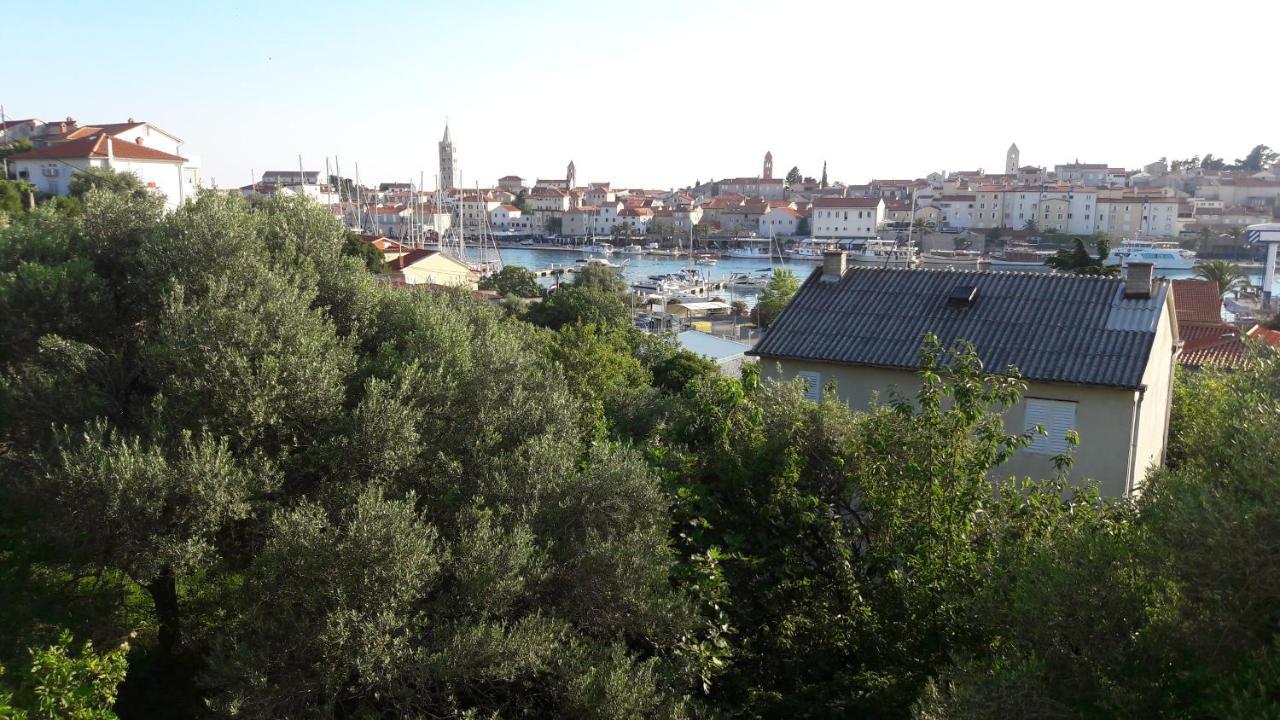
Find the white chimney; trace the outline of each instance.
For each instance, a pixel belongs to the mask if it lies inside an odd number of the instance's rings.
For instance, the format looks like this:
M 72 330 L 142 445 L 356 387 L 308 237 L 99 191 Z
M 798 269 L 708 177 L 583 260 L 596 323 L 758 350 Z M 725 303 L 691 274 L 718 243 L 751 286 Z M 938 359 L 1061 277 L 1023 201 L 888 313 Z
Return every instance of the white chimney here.
M 839 280 L 843 275 L 847 268 L 847 254 L 843 251 L 826 251 L 823 255 L 823 265 L 821 279 L 824 281 L 834 282 Z
M 1126 264 L 1125 279 L 1125 289 L 1124 293 L 1126 298 L 1151 298 L 1153 279 L 1153 264 L 1149 262 L 1131 261 Z
M 111 167 L 114 160 L 114 150 L 111 134 L 106 134 L 107 163 L 107 167 Z

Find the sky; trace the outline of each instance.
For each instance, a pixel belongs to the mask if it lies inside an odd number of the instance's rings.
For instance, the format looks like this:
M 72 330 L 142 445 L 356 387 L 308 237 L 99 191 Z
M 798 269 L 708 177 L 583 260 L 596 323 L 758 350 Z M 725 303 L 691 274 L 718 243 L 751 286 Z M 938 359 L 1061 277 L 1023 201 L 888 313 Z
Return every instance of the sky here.
M 82 123 L 147 120 L 184 139 L 184 153 L 199 158 L 205 184 L 240 186 L 267 169 L 324 168 L 325 158 L 338 157 L 348 177 L 358 164 L 362 183 L 418 181 L 434 188 L 438 141 L 448 118 L 464 185 L 493 185 L 499 176 L 562 178 L 568 160 L 575 160 L 579 182 L 611 180 L 616 186 L 670 188 L 716 178 L 759 175 L 764 152 L 772 150 L 776 176 L 793 166 L 815 178 L 826 161 L 831 179 L 854 183 L 979 168 L 1001 173 L 1008 144 L 1017 142 L 1023 163 L 1045 166 L 1078 160 L 1133 168 L 1160 158 L 1212 154 L 1234 161 L 1259 142 L 1280 148 L 1280 93 L 1275 92 L 1277 2 L 1220 0 L 1211 4 L 1138 0 L 913 2 L 909 3 L 697 1 L 503 3 L 256 1 L 103 3 L 50 1 L 1 12 L 0 43 L 9 58 L 29 58 L 0 85 L 6 117 L 75 118 Z M 57 35 L 30 29 L 56 19 Z

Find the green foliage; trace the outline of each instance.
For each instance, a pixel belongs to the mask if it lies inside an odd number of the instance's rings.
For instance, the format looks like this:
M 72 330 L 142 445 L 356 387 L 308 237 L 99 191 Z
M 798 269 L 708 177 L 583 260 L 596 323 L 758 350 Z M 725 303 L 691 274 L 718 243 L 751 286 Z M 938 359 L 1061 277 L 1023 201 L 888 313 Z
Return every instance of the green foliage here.
M 774 270 L 769 282 L 761 293 L 756 307 L 761 327 L 767 327 L 779 315 L 799 289 L 800 281 L 790 269 L 781 268 Z
M 350 232 L 345 238 L 343 248 L 343 254 L 358 259 L 373 274 L 381 273 L 385 268 L 385 262 L 382 253 L 371 243 L 365 241 L 358 233 Z
M 715 363 L 691 352 L 682 350 L 656 364 L 653 369 L 653 381 L 656 386 L 673 393 L 679 393 L 696 380 L 713 378 L 720 371 Z
M 32 191 L 28 183 L 16 181 L 12 181 L 0 178 L 0 216 L 17 216 L 25 210 L 26 193 Z
M 1081 275 L 1100 276 L 1111 276 L 1119 274 L 1120 265 L 1106 265 L 1104 262 L 1111 252 L 1109 242 L 1104 234 L 1098 233 L 1093 236 L 1094 245 L 1097 251 L 1096 257 L 1091 255 L 1083 239 L 1076 237 L 1072 249 L 1058 249 L 1057 254 L 1047 259 L 1045 264 L 1057 270 Z
M 1235 165 L 1237 169 L 1249 172 L 1256 172 L 1267 169 L 1275 164 L 1280 157 L 1280 153 L 1274 151 L 1266 145 L 1260 144 L 1253 147 L 1245 158 L 1237 160 Z
M 589 324 L 599 327 L 623 327 L 630 324 L 630 311 L 617 294 L 588 286 L 562 285 L 554 291 L 545 299 L 530 306 L 525 316 L 532 323 L 553 329 L 575 324 Z
M 1219 290 L 1220 296 L 1224 296 L 1229 292 L 1240 289 L 1248 285 L 1248 278 L 1244 271 L 1237 265 L 1228 261 L 1220 260 L 1210 260 L 1198 264 L 1194 271 L 1197 277 L 1215 282 Z
M 785 179 L 787 186 L 796 186 L 801 184 L 803 180 L 802 175 L 797 166 L 793 166 L 786 175 Z
M 536 298 L 541 297 L 545 294 L 545 290 L 532 272 L 521 266 L 510 265 L 504 267 L 498 272 L 483 279 L 479 284 L 479 288 L 483 290 L 494 290 L 504 295 L 514 295 L 520 298 Z
M 117 717 L 113 710 L 119 685 L 126 675 L 128 644 L 104 653 L 95 652 L 90 642 L 86 641 L 77 652 L 72 649 L 73 637 L 64 631 L 55 644 L 43 649 L 31 648 L 30 665 L 25 678 L 21 678 L 13 691 L 0 690 L 0 717 L 9 720 L 113 720 Z M 0 677 L 5 669 L 0 665 Z
M 573 287 L 597 290 L 605 293 L 624 294 L 627 290 L 627 286 L 625 281 L 615 269 L 601 264 L 589 263 L 582 267 L 576 268 L 573 274 Z
M 69 193 L 71 197 L 82 198 L 93 190 L 100 190 L 108 193 L 141 196 L 147 193 L 140 180 L 135 174 L 128 172 L 118 172 L 110 168 L 90 168 L 75 173 L 69 184 Z

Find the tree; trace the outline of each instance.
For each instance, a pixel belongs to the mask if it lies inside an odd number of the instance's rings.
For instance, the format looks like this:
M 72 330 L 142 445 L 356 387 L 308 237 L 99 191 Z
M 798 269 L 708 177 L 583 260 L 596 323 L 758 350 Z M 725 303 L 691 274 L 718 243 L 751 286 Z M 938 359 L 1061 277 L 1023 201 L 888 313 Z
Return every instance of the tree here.
M 784 309 L 799 288 L 800 282 L 794 273 L 790 269 L 780 268 L 774 270 L 768 283 L 760 295 L 756 308 L 759 320 L 759 324 L 763 327 L 768 327 Z
M 385 268 L 385 262 L 383 254 L 371 243 L 364 240 L 359 233 L 349 232 L 344 240 L 343 251 L 344 255 L 356 258 L 372 273 L 376 274 L 382 272 Z
M 32 648 L 30 666 L 25 681 L 18 681 L 13 691 L 0 690 L 0 717 L 10 720 L 115 720 L 117 716 L 113 711 L 119 685 L 126 676 L 128 644 L 103 653 L 96 653 L 91 642 L 85 641 L 77 653 L 72 650 L 72 635 L 64 630 L 55 644 L 43 649 Z M 4 668 L 0 665 L 0 676 L 4 676 Z
M 1221 170 L 1226 169 L 1226 161 L 1220 158 L 1216 158 L 1210 153 L 1206 153 L 1201 160 L 1200 165 L 1201 169 L 1208 170 Z
M 545 229 L 549 234 L 558 234 L 562 232 L 563 222 L 563 218 L 558 216 L 548 216 L 546 220 Z
M 1197 277 L 1216 283 L 1220 296 L 1224 296 L 1229 292 L 1240 289 L 1248 284 L 1248 277 L 1239 266 L 1228 261 L 1220 260 L 1209 260 L 1197 265 L 1194 272 Z
M 808 216 L 804 216 L 798 220 L 795 233 L 797 236 L 804 237 L 810 235 L 810 220 Z
M 481 280 L 478 287 L 483 290 L 494 290 L 505 296 L 512 295 L 522 298 L 533 298 L 542 297 L 546 291 L 532 272 L 521 266 L 507 265 L 497 272 Z
M 1249 172 L 1258 172 L 1274 165 L 1279 157 L 1280 153 L 1273 151 L 1266 145 L 1260 144 L 1253 147 L 1246 157 L 1236 161 L 1235 167 L 1241 170 Z
M 1037 223 L 1034 218 L 1029 218 L 1024 224 L 1023 229 L 1027 234 L 1033 236 L 1039 234 L 1039 228 Z
M 588 263 L 582 267 L 576 268 L 573 277 L 573 286 L 580 288 L 588 288 L 611 294 L 624 294 L 627 290 L 627 283 L 616 269 L 602 264 Z
M 1045 265 L 1060 271 L 1079 275 L 1108 276 L 1118 274 L 1120 265 L 1108 265 L 1104 262 L 1110 254 L 1109 242 L 1104 233 L 1096 233 L 1093 237 L 1098 256 L 1091 255 L 1083 239 L 1078 237 L 1074 239 L 1073 247 L 1059 249 L 1055 255 L 1046 259 Z
M 118 172 L 110 168 L 91 168 L 86 170 L 78 171 L 71 178 L 68 188 L 71 197 L 82 198 L 91 190 L 97 189 L 110 193 L 140 196 L 149 193 L 136 175 L 130 172 Z
M 0 178 L 0 216 L 17 216 L 25 210 L 27 193 L 34 191 L 28 183 L 18 181 L 12 181 Z
M 576 285 L 560 286 L 542 300 L 529 306 L 525 316 L 528 321 L 540 326 L 553 329 L 575 324 L 589 324 L 599 327 L 620 327 L 630 324 L 630 312 L 618 294 L 593 287 L 583 287 Z
M 788 172 L 785 179 L 787 185 L 792 187 L 800 185 L 803 181 L 803 178 L 797 166 L 793 166 Z
M 827 188 L 829 184 L 828 182 L 827 169 L 827 164 L 824 160 L 822 174 L 819 183 L 819 188 Z

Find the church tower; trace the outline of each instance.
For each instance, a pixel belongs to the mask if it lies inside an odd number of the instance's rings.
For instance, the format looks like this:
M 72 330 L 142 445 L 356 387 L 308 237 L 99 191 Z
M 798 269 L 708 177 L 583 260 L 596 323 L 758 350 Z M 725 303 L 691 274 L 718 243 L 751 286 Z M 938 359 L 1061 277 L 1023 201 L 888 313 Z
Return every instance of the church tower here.
M 1007 152 L 1005 168 L 1005 173 L 1011 175 L 1016 175 L 1017 171 L 1020 166 L 1020 153 L 1016 143 L 1012 143 Z
M 454 187 L 457 180 L 456 171 L 456 162 L 453 144 L 451 138 L 447 121 L 443 138 L 438 144 L 439 154 L 439 187 L 446 190 Z
M 767 151 L 764 158 L 762 179 L 772 179 L 773 167 L 773 160 L 771 151 Z
M 576 170 L 574 162 L 571 160 L 567 166 L 566 175 L 567 189 L 573 189 L 576 185 Z

